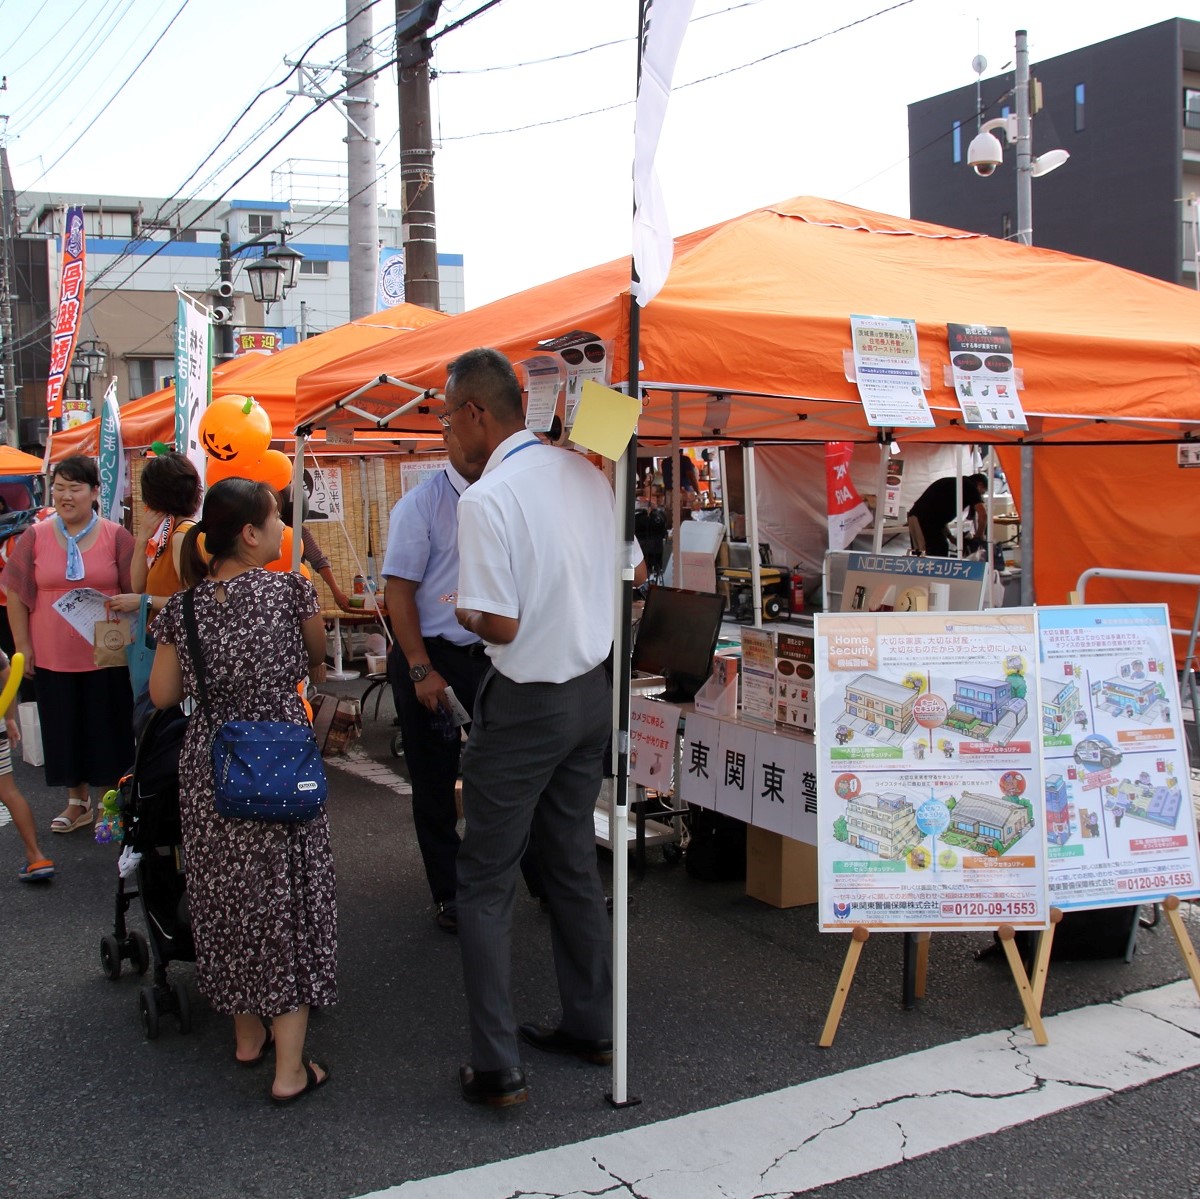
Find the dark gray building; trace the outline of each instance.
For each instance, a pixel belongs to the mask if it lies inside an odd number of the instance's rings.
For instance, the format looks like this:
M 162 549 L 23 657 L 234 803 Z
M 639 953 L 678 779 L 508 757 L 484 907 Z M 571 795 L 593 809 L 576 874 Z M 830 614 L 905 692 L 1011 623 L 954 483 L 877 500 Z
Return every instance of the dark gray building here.
M 1034 244 L 1097 259 L 1193 287 L 1197 277 L 1196 221 L 1200 213 L 1200 22 L 1174 19 L 1030 65 L 1031 75 L 1041 86 L 1042 107 L 1032 119 L 1033 155 L 1062 147 L 1072 156 L 1065 165 L 1032 181 L 1032 226 Z M 974 84 L 909 105 L 910 207 L 911 217 L 999 237 L 1016 236 L 1016 147 L 1005 145 L 1003 164 L 989 177 L 979 177 L 967 164 L 967 150 L 980 122 L 1015 113 L 1013 72 L 983 79 L 978 91 Z

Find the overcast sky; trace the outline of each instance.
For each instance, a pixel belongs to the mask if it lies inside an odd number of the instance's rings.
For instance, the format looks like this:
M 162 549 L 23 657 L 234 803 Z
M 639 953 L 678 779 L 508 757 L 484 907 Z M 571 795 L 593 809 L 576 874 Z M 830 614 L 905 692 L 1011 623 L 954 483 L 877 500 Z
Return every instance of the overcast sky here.
M 953 0 L 854 0 L 823 6 L 804 0 L 696 0 L 660 149 L 659 171 L 676 235 L 790 196 L 812 194 L 907 216 L 907 103 L 973 82 L 972 58 L 981 52 L 992 75 L 1011 65 L 1015 29 L 1027 28 L 1033 62 L 1176 16 L 1195 16 L 1178 4 L 1055 1 L 988 6 Z M 629 252 L 637 0 L 505 0 L 435 42 L 434 125 L 439 250 L 463 254 L 469 306 Z M 8 116 L 8 150 L 16 188 L 87 195 L 175 195 L 261 89 L 286 76 L 285 62 L 347 16 L 344 0 L 0 0 L 0 74 L 8 76 L 0 111 Z M 296 97 L 278 118 L 295 78 L 261 97 L 219 152 L 181 194 L 272 199 L 272 170 L 288 160 L 327 160 L 344 167 L 345 122 L 327 105 L 273 150 L 268 147 L 313 105 Z M 377 82 L 381 201 L 399 207 L 395 71 L 385 71 Z M 333 65 L 345 56 L 345 32 L 339 28 L 316 46 L 306 61 Z M 379 0 L 372 8 L 379 50 L 386 55 L 395 0 Z M 435 32 L 481 8 L 485 0 L 445 0 Z M 1008 163 L 993 183 L 1016 188 Z M 248 149 L 211 179 L 207 177 L 242 145 Z M 263 166 L 234 182 L 264 152 Z

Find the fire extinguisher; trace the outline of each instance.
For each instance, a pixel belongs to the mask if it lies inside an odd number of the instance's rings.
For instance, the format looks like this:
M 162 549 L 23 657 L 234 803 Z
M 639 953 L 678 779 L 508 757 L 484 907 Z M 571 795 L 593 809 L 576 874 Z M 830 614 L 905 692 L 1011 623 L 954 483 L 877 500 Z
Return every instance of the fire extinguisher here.
M 803 611 L 804 604 L 803 580 L 800 565 L 794 565 L 791 570 L 791 612 L 796 613 Z

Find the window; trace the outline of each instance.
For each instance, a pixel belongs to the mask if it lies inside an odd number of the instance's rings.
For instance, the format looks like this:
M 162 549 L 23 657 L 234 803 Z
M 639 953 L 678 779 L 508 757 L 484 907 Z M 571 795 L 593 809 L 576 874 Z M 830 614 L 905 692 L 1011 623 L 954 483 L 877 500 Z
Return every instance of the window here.
M 1085 86 L 1082 82 L 1075 86 L 1074 95 L 1074 128 L 1077 133 L 1085 130 Z
M 1186 129 L 1200 129 L 1200 90 L 1190 89 L 1184 89 L 1184 123 Z
M 150 394 L 169 384 L 163 381 L 173 377 L 175 368 L 174 359 L 135 358 L 128 360 L 129 376 L 129 397 L 133 399 Z
M 305 258 L 300 261 L 299 266 L 299 274 L 304 275 L 324 277 L 328 276 L 329 270 L 329 261 L 323 260 Z
M 247 218 L 247 231 L 250 236 L 257 236 L 271 231 L 274 226 L 274 219 L 272 215 L 250 213 Z
M 962 148 L 962 143 L 961 122 L 955 121 L 952 127 L 952 160 L 954 164 L 959 164 L 963 161 Z

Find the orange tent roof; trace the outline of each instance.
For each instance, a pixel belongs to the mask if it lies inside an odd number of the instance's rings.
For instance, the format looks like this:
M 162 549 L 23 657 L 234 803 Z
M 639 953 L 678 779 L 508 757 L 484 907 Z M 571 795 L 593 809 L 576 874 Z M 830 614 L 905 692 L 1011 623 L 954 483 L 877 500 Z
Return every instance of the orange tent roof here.
M 252 395 L 269 413 L 276 436 L 290 438 L 295 425 L 295 386 L 298 376 L 330 361 L 384 341 L 391 342 L 401 333 L 449 319 L 445 314 L 415 305 L 403 303 L 345 324 L 269 355 L 247 354 L 218 365 L 214 370 L 213 397 L 231 394 Z M 122 433 L 126 446 L 147 446 L 158 440 L 170 444 L 174 435 L 174 389 L 168 388 L 126 403 L 121 409 Z M 52 453 L 55 460 L 76 453 L 95 455 L 98 451 L 99 418 L 54 436 Z
M 33 475 L 43 473 L 43 460 L 6 445 L 0 445 L 0 477 L 19 475 Z
M 720 434 L 760 440 L 877 440 L 879 431 L 868 426 L 842 355 L 851 348 L 849 317 L 856 312 L 911 317 L 917 321 L 920 357 L 931 366 L 929 397 L 937 428 L 897 431 L 899 440 L 1012 442 L 1047 440 L 1058 442 L 1165 440 L 1200 432 L 1200 294 L 1107 264 L 801 196 L 676 239 L 675 259 L 665 288 L 640 314 L 640 383 L 647 399 L 639 429 L 641 438 L 670 437 L 672 392 L 680 395 L 680 427 L 685 440 L 712 439 L 711 399 L 731 400 Z M 386 374 L 424 389 L 444 386 L 446 362 L 470 347 L 490 344 L 517 361 L 535 353 L 538 342 L 580 328 L 613 342 L 613 384 L 624 380 L 628 367 L 629 260 L 616 260 L 515 295 L 318 368 L 296 382 L 300 423 L 320 422 L 329 405 Z M 1030 433 L 966 431 L 951 387 L 946 384 L 948 322 L 1008 326 L 1025 386 L 1021 395 Z M 394 409 L 412 394 L 379 382 L 356 403 L 374 413 Z M 433 417 L 416 412 L 392 422 L 391 428 L 433 429 Z

